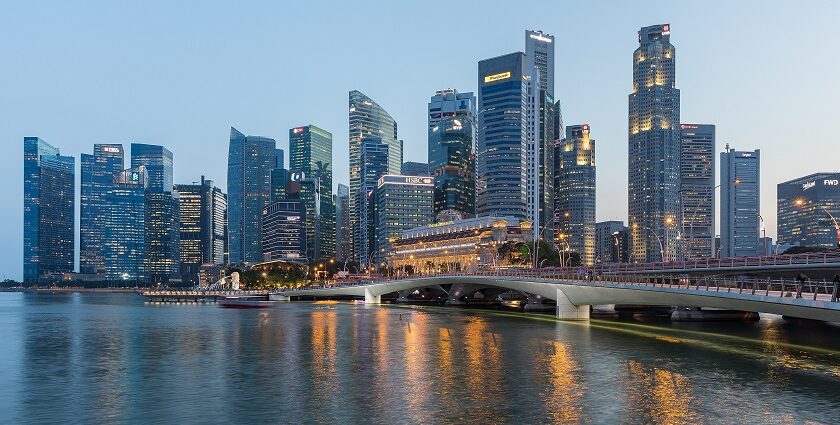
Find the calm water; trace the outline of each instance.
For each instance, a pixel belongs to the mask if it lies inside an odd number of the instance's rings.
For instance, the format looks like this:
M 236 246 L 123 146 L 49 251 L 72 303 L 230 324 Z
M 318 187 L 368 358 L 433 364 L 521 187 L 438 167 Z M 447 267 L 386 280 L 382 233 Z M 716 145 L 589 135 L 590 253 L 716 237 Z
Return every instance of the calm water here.
M 338 303 L 332 310 L 323 304 L 286 303 L 269 310 L 226 310 L 214 305 L 153 305 L 134 294 L 36 294 L 0 293 L 0 423 L 366 423 L 370 424 L 429 423 L 840 423 L 840 327 L 766 319 L 754 324 L 681 325 L 595 320 L 587 324 L 557 322 L 549 317 L 443 308 L 369 307 Z

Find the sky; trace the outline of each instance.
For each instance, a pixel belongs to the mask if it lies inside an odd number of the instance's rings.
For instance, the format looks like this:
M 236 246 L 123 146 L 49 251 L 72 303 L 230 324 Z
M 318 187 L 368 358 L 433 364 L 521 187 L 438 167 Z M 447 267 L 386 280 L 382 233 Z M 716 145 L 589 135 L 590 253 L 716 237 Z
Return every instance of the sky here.
M 450 2 L 392 1 L 372 2 L 283 1 L 218 2 L 208 1 L 1 1 L 0 37 L 0 137 L 10 148 L 2 157 L 0 199 L 8 200 L 0 212 L 0 234 L 6 242 L 0 261 L 0 278 L 22 278 L 22 149 L 24 136 L 38 136 L 76 158 L 78 180 L 79 153 L 92 152 L 93 143 L 147 143 L 164 145 L 174 153 L 175 183 L 195 182 L 203 175 L 225 188 L 229 126 L 234 126 L 244 133 L 275 138 L 281 148 L 288 149 L 288 128 L 312 123 L 333 133 L 334 182 L 348 182 L 348 91 L 358 89 L 375 100 L 394 117 L 405 145 L 404 160 L 427 160 L 426 107 L 435 90 L 450 87 L 463 92 L 477 90 L 477 61 L 524 49 L 525 29 L 539 29 L 556 36 L 555 98 L 561 100 L 565 125 L 589 123 L 597 144 L 597 220 L 627 220 L 627 104 L 632 85 L 632 51 L 638 46 L 636 33 L 641 26 L 671 23 L 671 42 L 676 46 L 676 85 L 681 91 L 681 122 L 716 124 L 719 153 L 727 143 L 739 150 L 762 149 L 761 213 L 766 220 L 768 235 L 776 236 L 776 183 L 813 173 L 838 170 L 837 102 L 840 97 L 840 1 L 533 1 L 534 11 L 519 9 L 526 3 L 494 0 Z

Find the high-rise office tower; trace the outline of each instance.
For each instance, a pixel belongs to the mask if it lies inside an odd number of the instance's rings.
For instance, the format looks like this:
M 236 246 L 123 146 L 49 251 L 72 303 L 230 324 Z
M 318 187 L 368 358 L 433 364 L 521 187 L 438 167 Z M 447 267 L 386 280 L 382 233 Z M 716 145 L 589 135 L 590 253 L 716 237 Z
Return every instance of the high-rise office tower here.
M 441 120 L 451 118 L 468 119 L 474 122 L 476 111 L 476 99 L 473 92 L 460 93 L 455 89 L 449 88 L 437 90 L 428 103 L 428 128 L 430 132 Z
M 183 281 L 197 283 L 199 270 L 202 264 L 224 264 L 226 237 L 227 196 L 219 188 L 214 186 L 212 180 L 206 180 L 202 175 L 200 182 L 176 185 L 175 188 L 179 196 L 179 228 L 180 232 L 179 249 L 180 274 Z
M 816 173 L 778 184 L 777 189 L 778 232 L 777 237 L 778 244 L 801 246 L 835 248 L 840 247 L 840 225 L 837 220 L 840 216 L 840 173 Z
M 541 31 L 526 30 L 525 37 L 526 53 L 526 70 L 530 75 L 528 82 L 528 111 L 527 176 L 528 184 L 527 201 L 528 217 L 533 220 L 535 234 L 544 228 L 553 229 L 554 197 L 555 193 L 554 184 L 554 124 L 554 37 Z
M 475 185 L 474 156 L 472 150 L 474 133 L 474 122 L 469 115 L 459 117 L 450 117 L 440 121 L 429 133 L 428 153 L 430 170 L 434 179 L 434 211 L 435 217 L 455 217 L 467 218 L 475 215 Z
M 150 185 L 150 178 L 144 165 L 119 172 L 114 177 L 114 185 L 108 193 L 106 200 L 109 206 L 104 233 L 103 254 L 106 278 L 111 281 L 141 284 L 149 283 L 149 261 L 147 254 L 149 221 L 150 217 L 148 196 Z
M 760 211 L 760 150 L 750 151 L 736 151 L 727 145 L 725 152 L 720 153 L 721 163 L 720 177 L 721 181 L 721 195 L 720 258 L 732 257 L 755 256 L 763 252 L 759 239 Z
M 81 154 L 80 235 L 80 273 L 87 274 L 104 274 L 103 240 L 109 206 L 106 201 L 109 191 L 113 188 L 115 175 L 124 169 L 124 152 L 122 144 L 95 144 L 93 154 Z
M 35 282 L 44 277 L 73 271 L 75 252 L 75 209 L 75 161 L 73 157 L 60 155 L 59 149 L 54 147 L 37 137 L 24 137 L 24 195 L 23 204 L 24 218 L 23 241 L 23 282 Z
M 387 171 L 383 174 L 399 174 L 403 160 L 402 141 L 397 138 L 397 124 L 391 116 L 379 105 L 361 92 L 354 90 L 349 93 L 349 133 L 350 209 L 350 225 L 354 229 L 353 240 L 354 258 L 360 262 L 366 254 L 354 252 L 361 242 L 356 231 L 360 226 L 358 214 L 361 208 L 357 203 L 361 200 L 360 196 L 363 177 L 361 171 L 362 141 L 371 137 L 379 138 L 388 149 L 386 163 Z
M 527 84 L 529 74 L 526 70 L 526 59 L 524 53 L 519 52 L 480 61 L 478 65 L 478 83 L 479 89 L 477 119 L 476 168 L 476 215 L 481 216 L 508 216 L 523 220 L 527 217 L 526 205 L 527 99 Z
M 351 258 L 352 248 L 352 231 L 350 225 L 350 218 L 349 204 L 350 196 L 349 187 L 343 184 L 338 184 L 337 191 L 335 196 L 336 216 L 336 259 L 342 261 L 346 260 Z
M 715 216 L 715 126 L 707 124 L 681 124 L 680 183 L 680 200 L 681 212 L 680 217 L 681 237 L 679 241 L 680 258 L 696 259 L 697 258 L 714 258 Z
M 638 33 L 639 45 L 633 56 L 633 91 L 629 96 L 629 124 L 628 199 L 629 225 L 632 238 L 632 262 L 670 261 L 675 260 L 678 246 L 680 167 L 680 94 L 675 85 L 675 48 L 670 42 L 670 24 L 642 27 Z
M 332 157 L 332 134 L 313 125 L 293 128 L 289 130 L 290 149 L 290 171 L 294 173 L 301 172 L 307 179 L 311 179 L 314 184 L 312 215 L 307 207 L 307 228 L 309 259 L 316 260 L 327 258 L 335 257 L 335 207 L 332 194 L 333 180 Z
M 262 239 L 263 261 L 284 261 L 307 262 L 306 251 L 307 244 L 305 224 L 306 218 L 302 201 L 287 199 L 280 201 L 274 202 L 265 207 L 262 214 Z
M 560 157 L 558 171 L 560 175 L 557 189 L 559 218 L 557 238 L 560 250 L 566 248 L 579 254 L 583 263 L 587 265 L 594 264 L 596 257 L 595 225 L 596 189 L 595 140 L 590 138 L 590 125 L 585 124 L 566 127 L 566 135 L 557 153 Z
M 625 245 L 627 241 L 627 228 L 622 221 L 606 221 L 596 223 L 595 228 L 595 263 L 612 263 L 625 262 L 627 253 Z
M 171 278 L 179 275 L 179 245 L 180 233 L 178 228 L 179 218 L 179 204 L 178 193 L 174 191 L 173 174 L 173 153 L 163 146 L 131 143 L 131 168 L 145 167 L 148 176 L 147 212 L 148 216 L 146 235 L 147 240 L 146 253 L 148 269 L 148 278 L 151 283 L 166 282 Z
M 372 261 L 376 245 L 375 212 L 375 195 L 379 177 L 388 174 L 388 168 L 389 146 L 381 141 L 379 137 L 370 136 L 362 140 L 360 144 L 360 184 L 355 194 L 356 201 L 355 205 L 357 222 L 353 229 L 354 252 L 355 258 L 364 268 Z
M 390 252 L 390 242 L 395 238 L 399 238 L 404 230 L 427 225 L 433 222 L 434 215 L 433 201 L 434 181 L 431 177 L 425 176 L 385 175 L 378 180 L 376 195 L 376 263 L 382 263 Z
M 285 153 L 283 149 L 276 149 L 275 152 L 275 168 L 279 169 L 283 169 L 286 168 L 285 163 Z
M 429 168 L 429 164 L 425 163 L 410 161 L 405 161 L 401 166 L 401 175 L 422 176 L 430 176 Z
M 228 236 L 229 262 L 234 264 L 246 262 L 260 262 L 263 258 L 261 224 L 262 209 L 269 204 L 271 197 L 271 171 L 277 164 L 276 143 L 274 139 L 256 136 L 246 136 L 231 126 L 228 165 Z

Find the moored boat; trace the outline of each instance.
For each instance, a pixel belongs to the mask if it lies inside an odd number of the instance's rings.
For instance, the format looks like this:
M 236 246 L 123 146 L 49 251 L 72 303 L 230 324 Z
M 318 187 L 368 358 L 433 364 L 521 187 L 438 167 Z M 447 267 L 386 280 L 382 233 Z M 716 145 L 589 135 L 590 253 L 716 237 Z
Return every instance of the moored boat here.
M 274 302 L 267 300 L 263 297 L 257 296 L 230 296 L 223 299 L 218 303 L 224 308 L 266 308 L 274 306 Z

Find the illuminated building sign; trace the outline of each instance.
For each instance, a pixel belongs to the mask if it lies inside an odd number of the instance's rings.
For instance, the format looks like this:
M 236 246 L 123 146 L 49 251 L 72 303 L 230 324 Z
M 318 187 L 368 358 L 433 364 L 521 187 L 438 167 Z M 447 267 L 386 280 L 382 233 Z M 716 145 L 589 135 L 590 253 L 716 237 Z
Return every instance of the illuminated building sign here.
M 131 180 L 134 181 L 139 181 L 139 173 L 137 172 L 132 172 L 131 176 Z
M 304 128 L 300 127 L 293 129 L 293 133 L 296 134 L 302 133 L 304 130 Z
M 808 182 L 803 184 L 802 187 L 803 190 L 807 190 L 816 186 L 816 181 L 811 181 L 813 182 Z
M 548 37 L 546 37 L 541 34 L 529 34 L 529 37 L 538 41 L 546 42 L 547 43 L 551 43 L 552 39 Z
M 670 33 L 670 26 L 669 24 L 665 24 L 662 26 L 662 30 L 661 35 L 669 35 Z
M 496 74 L 488 75 L 484 77 L 484 81 L 485 83 L 497 81 L 505 79 L 510 78 L 512 74 L 508 71 L 509 72 L 504 72 Z
M 696 125 L 688 124 L 681 124 L 680 127 L 682 129 L 696 129 L 700 128 Z
M 121 151 L 119 148 L 110 146 L 105 146 L 101 148 L 103 152 L 115 153 L 119 153 Z
M 837 179 L 831 180 L 826 179 L 823 184 L 826 186 L 836 186 L 840 185 L 840 180 L 835 180 Z
M 589 134 L 590 130 L 590 128 L 588 124 L 583 124 L 582 127 L 582 133 L 585 134 Z

